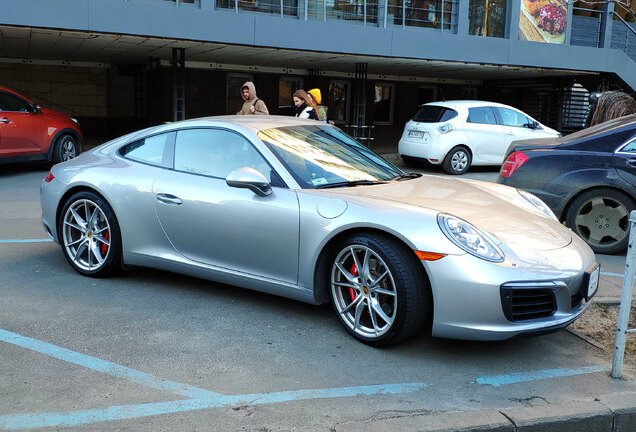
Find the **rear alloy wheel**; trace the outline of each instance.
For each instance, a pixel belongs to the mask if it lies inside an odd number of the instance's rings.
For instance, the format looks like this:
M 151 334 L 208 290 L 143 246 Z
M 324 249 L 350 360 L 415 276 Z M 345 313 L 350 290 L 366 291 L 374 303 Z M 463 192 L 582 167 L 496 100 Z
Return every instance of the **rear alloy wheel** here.
M 53 153 L 53 163 L 55 164 L 69 160 L 74 158 L 79 155 L 79 148 L 76 139 L 72 135 L 66 134 L 59 138 L 56 142 Z
M 411 336 L 422 328 L 428 318 L 430 303 L 430 291 L 425 278 L 417 266 L 421 266 L 414 254 L 394 240 L 380 235 L 355 235 L 341 243 L 331 261 L 330 290 L 332 304 L 342 324 L 354 337 L 365 343 L 375 346 L 386 346 L 397 343 Z
M 607 254 L 619 253 L 626 249 L 629 238 L 629 214 L 635 207 L 634 202 L 627 196 L 620 192 L 609 189 L 598 189 L 586 192 L 574 200 L 567 210 L 566 223 L 573 231 L 585 240 L 596 253 Z
M 112 210 L 103 198 L 94 193 L 86 191 L 78 193 L 71 197 L 63 209 L 58 230 L 60 239 L 65 257 L 75 270 L 82 274 L 95 277 L 104 277 L 121 270 L 121 246 L 119 226 Z
M 443 162 L 442 166 L 444 170 L 447 174 L 454 175 L 461 175 L 467 171 L 471 163 L 471 156 L 469 151 L 465 147 L 461 146 L 456 146 L 448 152 Z

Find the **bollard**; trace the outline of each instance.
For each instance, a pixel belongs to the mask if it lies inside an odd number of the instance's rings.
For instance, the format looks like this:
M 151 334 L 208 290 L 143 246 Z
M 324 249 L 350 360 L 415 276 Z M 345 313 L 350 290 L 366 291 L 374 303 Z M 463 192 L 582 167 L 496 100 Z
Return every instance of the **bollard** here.
M 622 373 L 622 368 L 623 364 L 626 339 L 627 333 L 635 333 L 636 329 L 628 329 L 629 318 L 631 309 L 634 280 L 634 276 L 636 268 L 636 246 L 635 242 L 636 232 L 636 211 L 632 211 L 629 216 L 629 242 L 626 256 L 625 273 L 622 289 L 615 344 L 611 374 L 612 378 L 620 378 Z

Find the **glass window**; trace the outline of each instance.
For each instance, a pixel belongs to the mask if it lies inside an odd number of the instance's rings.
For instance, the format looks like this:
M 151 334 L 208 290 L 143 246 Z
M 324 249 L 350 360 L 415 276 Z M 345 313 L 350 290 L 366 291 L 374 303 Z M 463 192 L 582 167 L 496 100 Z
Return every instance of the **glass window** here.
M 28 102 L 23 99 L 16 96 L 8 93 L 0 92 L 0 110 L 4 111 L 23 112 L 32 112 L 33 110 L 32 106 Z
M 507 12 L 507 0 L 469 0 L 469 34 L 473 35 L 504 38 L 506 29 L 505 27 Z
M 474 108 L 469 108 L 468 122 L 472 123 L 489 124 L 497 124 L 495 114 L 492 107 L 476 107 Z
M 330 81 L 327 103 L 328 109 L 328 118 L 338 124 L 348 123 L 349 119 L 349 107 L 350 83 L 346 81 Z
M 175 170 L 225 179 L 229 173 L 238 168 L 245 167 L 251 167 L 262 173 L 272 183 L 272 171 L 268 164 L 248 140 L 236 133 L 225 130 L 215 129 L 186 129 L 177 132 L 175 147 Z
M 287 115 L 294 116 L 293 93 L 297 90 L 303 88 L 303 79 L 298 77 L 279 77 L 278 109 L 280 115 Z
M 423 105 L 413 117 L 413 121 L 419 122 L 432 123 L 444 122 L 456 117 L 458 114 L 455 110 L 448 108 L 439 106 L 431 105 Z
M 620 152 L 631 153 L 636 153 L 636 139 L 634 140 L 633 140 L 620 150 L 622 151 Z
M 351 182 L 365 184 L 390 180 L 402 174 L 401 170 L 373 153 L 336 127 L 326 126 L 299 126 L 269 129 L 258 133 L 258 136 L 270 149 L 303 188 L 343 187 L 351 185 Z
M 376 84 L 374 91 L 374 124 L 384 124 L 388 125 L 392 124 L 393 120 L 394 85 L 395 84 Z
M 227 74 L 227 108 L 226 113 L 231 115 L 235 114 L 241 110 L 244 102 L 241 95 L 241 88 L 245 82 L 252 81 L 252 76 L 247 74 Z M 258 96 L 258 88 L 257 91 Z
M 528 117 L 516 111 L 507 108 L 497 107 L 497 109 L 502 119 L 503 125 L 508 126 L 523 127 L 527 127 L 531 126 L 532 122 Z
M 172 141 L 173 133 L 163 134 L 150 137 L 127 145 L 120 150 L 120 155 L 133 160 L 157 166 L 167 167 L 171 167 L 172 163 L 171 146 L 168 144 Z

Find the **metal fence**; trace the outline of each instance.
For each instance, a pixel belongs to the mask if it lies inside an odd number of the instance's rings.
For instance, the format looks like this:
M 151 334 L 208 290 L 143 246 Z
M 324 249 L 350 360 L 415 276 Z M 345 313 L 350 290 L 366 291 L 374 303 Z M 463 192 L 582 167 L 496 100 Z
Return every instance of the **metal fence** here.
M 614 19 L 612 28 L 611 47 L 624 51 L 632 60 L 636 61 L 636 25 L 628 23 L 621 18 L 618 14 L 614 13 Z

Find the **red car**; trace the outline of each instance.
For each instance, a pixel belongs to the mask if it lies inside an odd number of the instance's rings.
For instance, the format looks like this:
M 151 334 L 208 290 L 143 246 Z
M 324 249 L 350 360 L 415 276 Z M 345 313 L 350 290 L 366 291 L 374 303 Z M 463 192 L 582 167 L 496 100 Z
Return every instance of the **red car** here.
M 9 89 L 0 86 L 0 163 L 5 163 L 32 160 L 46 160 L 56 163 L 68 160 L 76 156 L 81 152 L 83 145 L 83 136 L 78 121 L 58 111 L 43 108 Z

